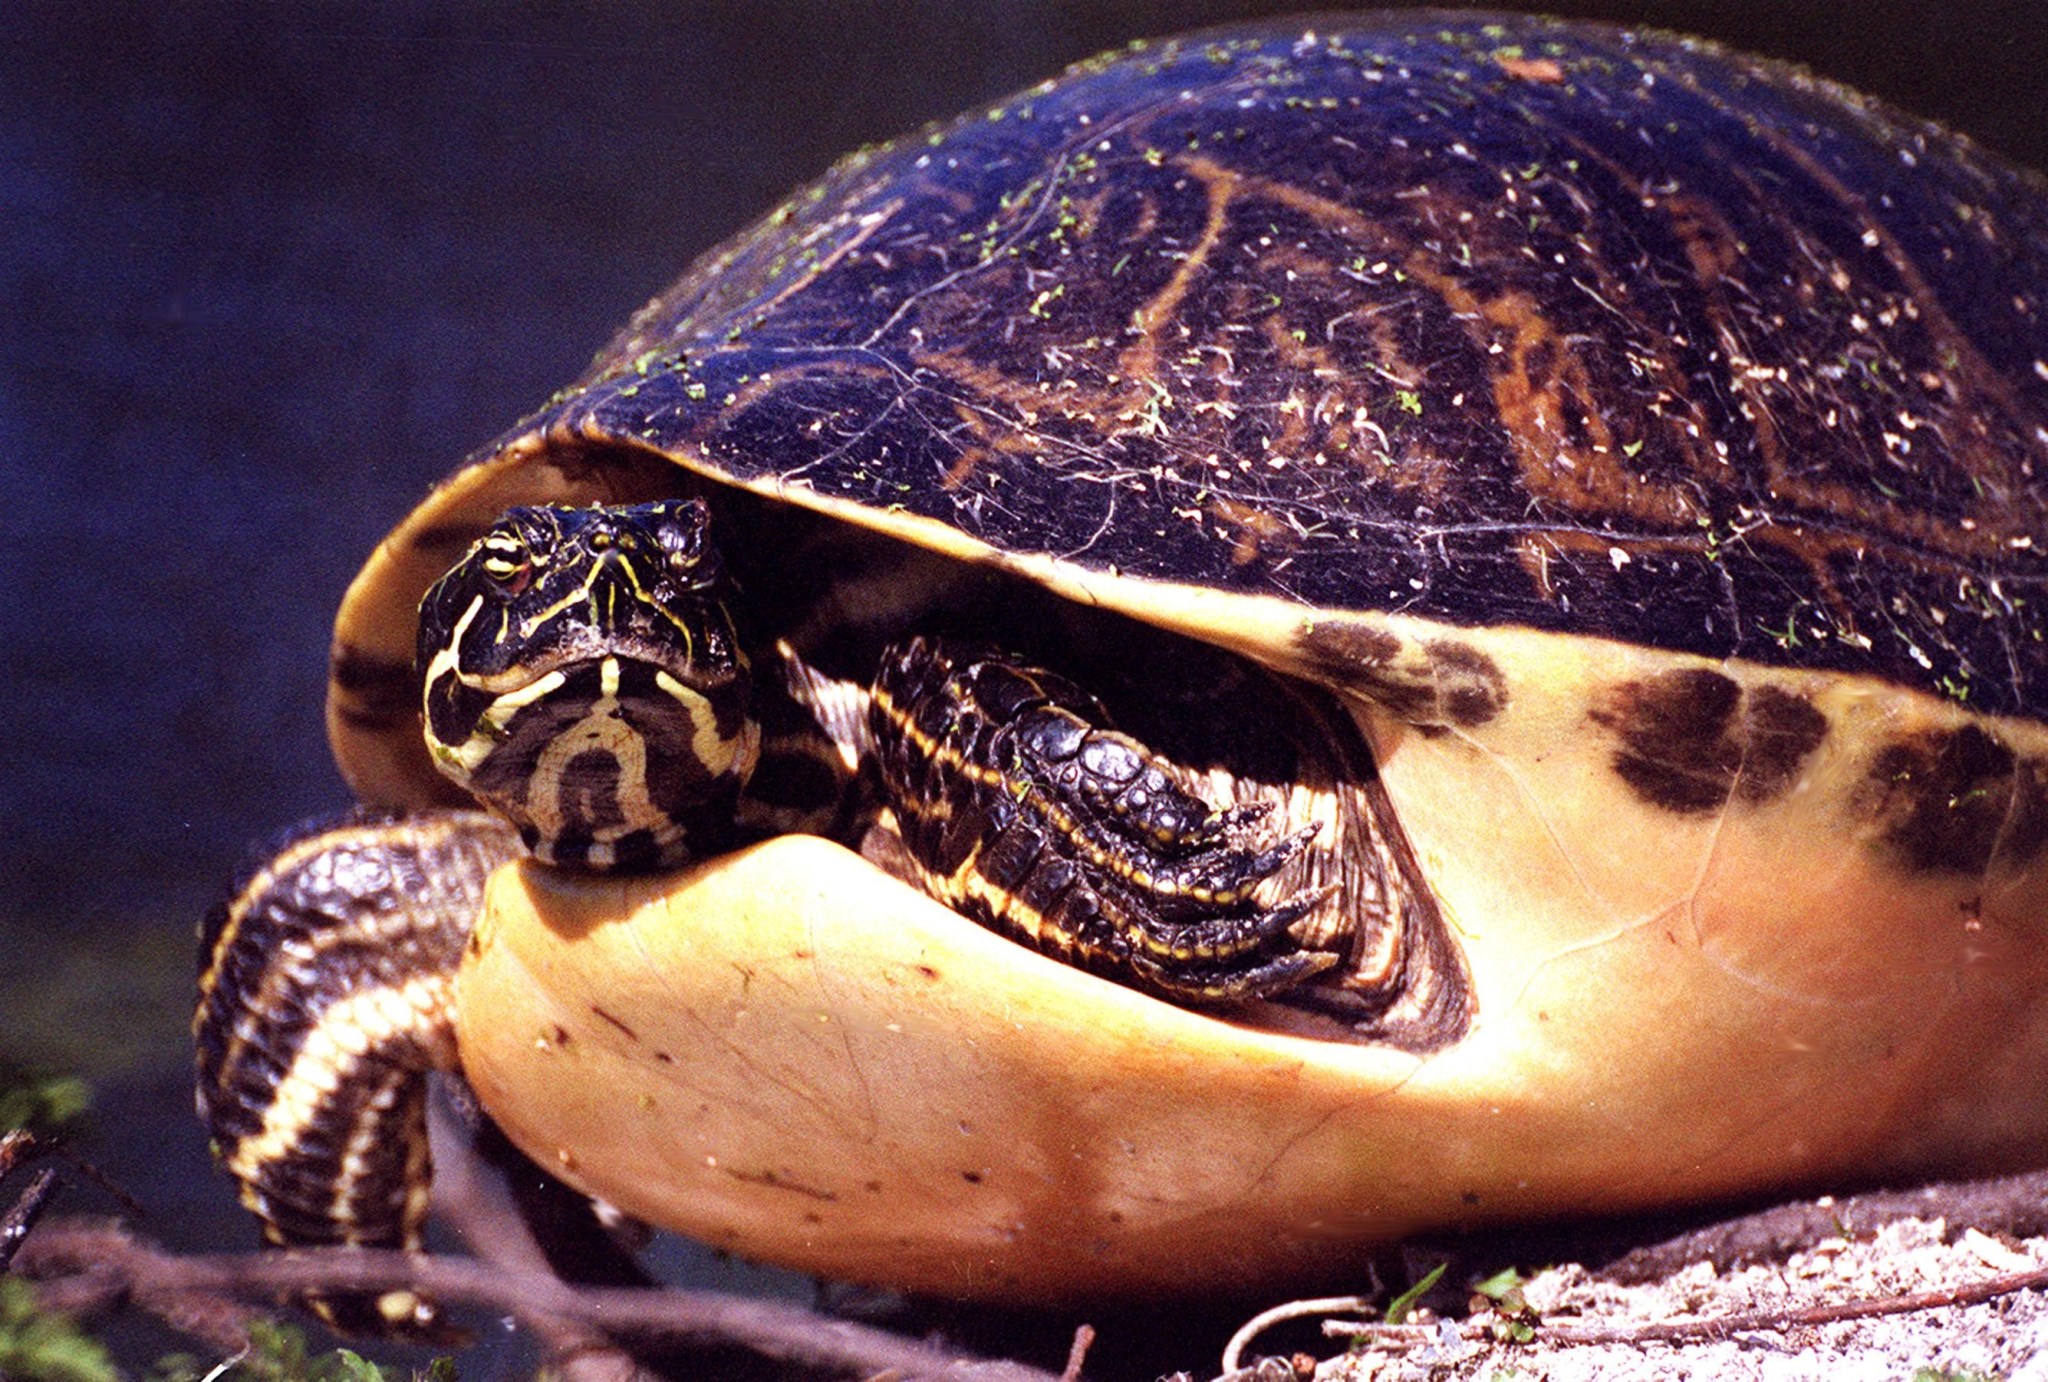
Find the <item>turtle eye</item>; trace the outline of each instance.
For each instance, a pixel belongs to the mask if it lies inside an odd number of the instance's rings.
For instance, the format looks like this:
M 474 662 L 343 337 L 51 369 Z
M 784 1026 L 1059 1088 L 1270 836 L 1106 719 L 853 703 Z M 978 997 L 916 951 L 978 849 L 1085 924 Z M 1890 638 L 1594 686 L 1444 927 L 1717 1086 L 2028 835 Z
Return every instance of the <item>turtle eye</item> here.
M 530 578 L 532 563 L 530 554 L 522 545 L 502 540 L 492 540 L 483 544 L 479 551 L 479 567 L 492 582 L 509 594 L 515 594 L 524 588 Z
M 717 567 L 706 540 L 707 508 L 700 499 L 664 505 L 658 512 L 659 521 L 656 534 L 669 573 L 689 588 L 699 588 L 716 579 Z

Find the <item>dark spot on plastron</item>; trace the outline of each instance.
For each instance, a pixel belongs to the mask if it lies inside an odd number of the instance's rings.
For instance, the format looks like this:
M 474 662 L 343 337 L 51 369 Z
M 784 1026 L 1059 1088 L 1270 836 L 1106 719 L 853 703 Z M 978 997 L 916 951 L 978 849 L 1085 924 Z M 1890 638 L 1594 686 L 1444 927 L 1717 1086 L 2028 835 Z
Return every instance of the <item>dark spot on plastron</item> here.
M 2016 760 L 2012 750 L 1979 726 L 1965 725 L 1952 730 L 1922 732 L 1886 746 L 1874 756 L 1858 806 L 1880 822 L 1882 841 L 1905 867 L 1915 872 L 1979 875 L 1997 858 L 2003 863 L 2027 858 L 2041 847 L 2048 817 L 2040 763 Z
M 1742 800 L 1756 805 L 1783 795 L 1798 779 L 1805 761 L 1826 738 L 1829 727 L 1827 717 L 1806 699 L 1767 684 L 1749 689 L 1743 713 L 1744 750 L 1735 792 Z
M 1315 624 L 1303 630 L 1296 639 L 1296 653 L 1331 687 L 1366 695 L 1400 719 L 1424 728 L 1449 725 L 1471 728 L 1494 719 L 1506 705 L 1505 679 L 1493 659 L 1475 647 L 1451 639 L 1436 640 L 1403 658 L 1405 643 L 1393 634 L 1364 626 L 1332 622 Z
M 919 963 L 914 966 L 916 972 L 929 981 L 937 981 L 940 977 L 939 971 L 930 965 Z
M 1741 687 L 1727 676 L 1705 669 L 1681 669 L 1644 680 L 1621 683 L 1592 714 L 1592 720 L 1612 730 L 1621 743 L 1611 760 L 1615 771 L 1644 801 L 1675 813 L 1696 813 L 1714 810 L 1726 802 L 1741 763 L 1741 746 L 1727 734 L 1741 697 Z
M 1481 1201 L 1481 1197 L 1478 1192 L 1466 1191 L 1461 1193 L 1461 1200 L 1468 1205 L 1478 1205 Z
M 662 1050 L 656 1050 L 653 1054 L 655 1060 L 660 1063 L 672 1065 L 675 1064 L 675 1058 L 669 1053 Z
M 984 1178 L 982 1172 L 970 1170 L 963 1170 L 961 1174 L 964 1181 L 971 1184 L 981 1184 Z
M 562 1026 L 558 1024 L 553 1026 L 551 1033 L 551 1039 L 556 1046 L 565 1046 L 570 1043 L 571 1038 L 569 1032 Z
M 1467 728 L 1486 723 L 1499 714 L 1506 703 L 1505 680 L 1493 659 L 1473 646 L 1449 640 L 1438 640 L 1429 644 L 1427 649 L 1444 714 L 1454 723 Z
M 617 1030 L 637 1044 L 640 1040 L 633 1028 L 595 1003 L 589 1005 L 591 1013 Z
M 1798 781 L 1805 761 L 1827 736 L 1827 717 L 1804 698 L 1771 685 L 1745 689 L 1730 677 L 1710 669 L 1690 667 L 1619 685 L 1592 711 L 1591 719 L 1613 731 L 1620 742 L 1612 760 L 1615 771 L 1643 801 L 1678 814 L 1691 814 L 1719 809 L 1734 795 L 1752 806 L 1778 798 Z
M 1384 631 L 1354 624 L 1321 621 L 1304 627 L 1296 637 L 1296 651 L 1303 661 L 1329 686 L 1361 692 L 1372 697 L 1396 716 L 1407 721 L 1417 718 L 1426 698 L 1416 688 L 1393 677 L 1392 670 L 1403 648 L 1402 639 Z

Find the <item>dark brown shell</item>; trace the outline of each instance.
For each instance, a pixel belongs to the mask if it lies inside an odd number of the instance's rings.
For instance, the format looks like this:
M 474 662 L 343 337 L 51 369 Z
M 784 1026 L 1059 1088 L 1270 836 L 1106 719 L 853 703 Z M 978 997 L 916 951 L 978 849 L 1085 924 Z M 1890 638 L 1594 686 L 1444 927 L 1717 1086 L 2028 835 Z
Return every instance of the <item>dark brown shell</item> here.
M 1287 598 L 1322 611 L 1396 611 L 1456 625 L 1518 625 L 1784 666 L 1862 671 L 1998 714 L 2048 711 L 2048 655 L 2038 617 L 2048 585 L 2048 190 L 1958 138 L 1806 74 L 1685 39 L 1526 18 L 1404 13 L 1305 34 L 1300 26 L 1223 31 L 1098 60 L 987 111 L 847 161 L 646 308 L 585 380 L 526 426 L 637 440 L 738 483 L 930 518 L 1002 553 L 1047 553 L 1079 568 Z

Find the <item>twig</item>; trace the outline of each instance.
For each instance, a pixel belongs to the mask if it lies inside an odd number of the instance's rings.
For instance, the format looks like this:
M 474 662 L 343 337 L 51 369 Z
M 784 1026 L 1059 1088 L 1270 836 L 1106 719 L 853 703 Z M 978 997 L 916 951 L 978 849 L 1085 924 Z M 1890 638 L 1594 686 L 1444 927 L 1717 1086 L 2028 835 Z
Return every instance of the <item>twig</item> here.
M 890 1371 L 905 1379 L 970 1379 L 974 1382 L 1059 1382 L 1052 1374 L 1020 1364 L 989 1361 L 776 1302 L 692 1290 L 571 1287 L 544 1273 L 487 1266 L 465 1259 L 346 1249 L 251 1254 L 171 1255 L 107 1226 L 60 1220 L 46 1223 L 27 1241 L 18 1260 L 22 1274 L 40 1279 L 39 1298 L 48 1308 L 83 1313 L 129 1298 L 148 1309 L 156 1299 L 305 1292 L 379 1292 L 403 1288 L 521 1315 L 576 1321 L 611 1332 L 716 1339 L 739 1344 L 778 1361 L 871 1374 Z
M 43 1214 L 59 1186 L 59 1179 L 54 1169 L 46 1168 L 37 1172 L 0 1217 L 0 1273 L 5 1273 L 29 1231 Z M 57 1148 L 49 1139 L 17 1127 L 0 1136 L 0 1181 L 36 1159 L 53 1153 Z
M 1941 1308 L 1972 1305 L 2023 1291 L 2048 1289 L 2048 1267 L 1998 1276 L 1952 1288 L 1811 1306 L 1755 1310 L 1694 1319 L 1608 1327 L 1561 1322 L 1536 1324 L 1537 1341 L 1567 1346 L 1718 1341 L 1743 1333 L 1770 1332 Z M 1373 1345 L 1404 1349 L 1443 1341 L 1447 1325 L 1416 1325 L 1332 1320 L 1322 1326 L 1326 1336 L 1355 1338 Z M 1491 1322 L 1482 1318 L 1447 1324 L 1460 1339 L 1483 1340 L 1493 1338 Z
M 542 1232 L 573 1244 L 579 1224 L 541 1219 L 546 1209 L 564 1206 L 572 1193 L 520 1157 L 479 1112 L 474 1119 L 462 1120 L 463 1107 L 444 1107 L 438 1099 L 428 1108 L 435 1149 L 434 1212 L 439 1222 L 456 1233 L 472 1256 L 487 1267 L 546 1274 L 584 1285 L 652 1286 L 651 1279 L 633 1272 L 625 1259 L 613 1265 L 628 1269 L 608 1276 L 565 1272 L 549 1258 Z M 541 1345 L 554 1372 L 567 1382 L 651 1382 L 662 1374 L 645 1366 L 600 1330 L 536 1313 L 523 1319 Z M 576 1195 L 573 1202 L 588 1223 L 588 1201 Z M 514 1176 L 527 1192 L 523 1199 L 514 1188 Z M 593 1264 L 580 1259 L 571 1265 L 588 1270 Z
M 1060 1382 L 1081 1382 L 1081 1365 L 1088 1361 L 1088 1348 L 1095 1343 L 1095 1325 L 1085 1324 L 1074 1329 L 1074 1342 L 1067 1350 L 1067 1365 L 1060 1370 Z
M 1353 1295 L 1299 1300 L 1283 1304 L 1262 1312 L 1248 1321 L 1235 1332 L 1224 1348 L 1221 1359 L 1221 1369 L 1224 1374 L 1239 1372 L 1242 1353 L 1253 1339 L 1273 1326 L 1289 1320 L 1341 1311 L 1348 1312 L 1371 1311 L 1376 1308 L 1372 1301 L 1360 1296 Z
M 0 1218 L 0 1273 L 5 1273 L 30 1230 L 42 1214 L 59 1185 L 58 1173 L 52 1168 L 44 1168 L 31 1176 L 27 1185 Z

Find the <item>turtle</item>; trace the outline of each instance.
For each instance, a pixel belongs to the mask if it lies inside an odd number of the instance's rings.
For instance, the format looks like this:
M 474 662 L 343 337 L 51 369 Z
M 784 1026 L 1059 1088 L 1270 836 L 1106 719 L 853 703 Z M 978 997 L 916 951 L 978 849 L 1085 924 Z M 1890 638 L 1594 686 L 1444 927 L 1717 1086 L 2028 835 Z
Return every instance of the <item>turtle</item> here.
M 1034 1302 L 1267 1288 L 1344 1270 L 1365 1246 L 1423 1230 L 2037 1163 L 2048 1147 L 2048 317 L 2048 187 L 1962 138 L 1799 69 L 1670 34 L 1519 16 L 1409 11 L 1218 30 L 1114 52 L 952 122 L 853 155 L 683 274 L 553 400 L 457 468 L 376 550 L 340 604 L 327 727 L 361 813 L 285 842 L 205 928 L 197 1032 L 201 1111 L 271 1241 L 417 1243 L 426 1204 L 423 1072 L 454 1068 L 526 1155 L 582 1192 L 739 1254 L 825 1275 L 965 1298 Z M 421 1327 L 427 1304 L 355 1301 L 356 1324 Z

